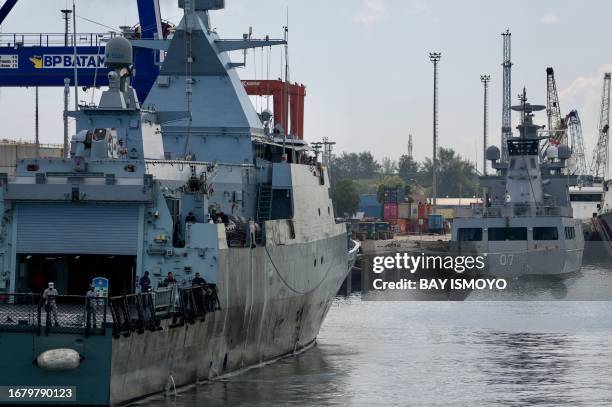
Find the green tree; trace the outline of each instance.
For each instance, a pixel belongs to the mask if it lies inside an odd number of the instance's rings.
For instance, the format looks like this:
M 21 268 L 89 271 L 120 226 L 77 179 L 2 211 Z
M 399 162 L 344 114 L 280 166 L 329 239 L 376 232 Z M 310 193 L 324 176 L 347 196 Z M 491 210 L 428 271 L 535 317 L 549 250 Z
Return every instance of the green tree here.
M 343 179 L 345 180 L 340 180 L 335 183 L 332 188 L 332 199 L 334 210 L 336 215 L 345 217 L 353 215 L 357 212 L 359 205 L 359 195 L 356 184 L 351 179 Z
M 389 176 L 385 176 L 381 183 L 379 184 L 377 192 L 377 198 L 379 202 L 383 202 L 384 198 L 385 188 L 403 188 L 405 192 L 406 196 L 408 196 L 410 192 L 410 188 L 408 184 L 400 177 L 396 175 Z
M 398 174 L 405 182 L 409 183 L 413 181 L 418 179 L 420 168 L 419 164 L 412 158 L 407 155 L 402 155 L 398 162 Z
M 370 152 L 354 153 L 348 153 L 344 152 L 339 156 L 333 156 L 331 163 L 331 173 L 335 182 L 344 179 L 365 179 L 375 177 L 380 169 L 380 165 L 374 158 Z
M 479 185 L 478 176 L 472 163 L 464 159 L 460 156 L 452 149 L 440 148 L 438 156 L 437 189 L 439 197 L 447 196 L 451 197 L 472 196 L 479 194 Z M 417 179 L 420 184 L 426 187 L 432 187 L 433 164 L 431 158 L 426 158 L 419 173 Z

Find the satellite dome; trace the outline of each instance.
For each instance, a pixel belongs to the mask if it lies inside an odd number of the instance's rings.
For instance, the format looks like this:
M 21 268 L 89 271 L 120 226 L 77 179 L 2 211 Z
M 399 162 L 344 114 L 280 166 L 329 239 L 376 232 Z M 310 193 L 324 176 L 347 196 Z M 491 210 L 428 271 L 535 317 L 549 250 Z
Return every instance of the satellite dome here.
M 115 37 L 107 42 L 105 49 L 105 65 L 110 68 L 118 69 L 131 66 L 133 62 L 133 55 L 131 43 L 123 37 Z
M 558 158 L 562 160 L 566 160 L 570 158 L 571 156 L 571 150 L 568 145 L 564 144 L 562 144 L 557 147 L 558 152 Z
M 552 145 L 551 145 L 547 147 L 546 152 L 546 158 L 551 160 L 555 159 L 559 157 L 559 150 L 556 146 Z
M 487 148 L 486 153 L 486 159 L 492 161 L 496 161 L 500 159 L 500 151 L 498 147 L 494 146 L 491 146 Z

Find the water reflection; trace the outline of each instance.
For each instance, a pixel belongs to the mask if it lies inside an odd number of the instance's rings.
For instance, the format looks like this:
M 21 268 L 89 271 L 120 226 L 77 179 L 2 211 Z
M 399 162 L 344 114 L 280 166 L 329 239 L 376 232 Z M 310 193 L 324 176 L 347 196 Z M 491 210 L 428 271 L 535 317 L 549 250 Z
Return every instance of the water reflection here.
M 486 384 L 494 388 L 499 395 L 496 402 L 506 405 L 537 404 L 545 401 L 553 405 L 570 404 L 577 402 L 567 397 L 563 389 L 571 384 L 570 373 L 572 366 L 573 358 L 571 351 L 573 345 L 571 339 L 566 335 L 560 334 L 493 332 L 479 332 L 474 335 L 477 343 L 483 347 L 483 351 L 475 362 L 483 371 Z
M 204 384 L 180 394 L 174 401 L 161 399 L 149 401 L 142 405 L 184 407 L 207 406 L 239 407 L 246 406 L 430 406 L 531 405 L 564 406 L 569 405 L 612 406 L 612 302 L 522 301 L 407 302 L 363 301 L 357 296 L 338 298 L 333 304 L 320 334 L 318 346 L 304 353 L 223 381 Z M 564 281 L 570 297 L 576 286 Z

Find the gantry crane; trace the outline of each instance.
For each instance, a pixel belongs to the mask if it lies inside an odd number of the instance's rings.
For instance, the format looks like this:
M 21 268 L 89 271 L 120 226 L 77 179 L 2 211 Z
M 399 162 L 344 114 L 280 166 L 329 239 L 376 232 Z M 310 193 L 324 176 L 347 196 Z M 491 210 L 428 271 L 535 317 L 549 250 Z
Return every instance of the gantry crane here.
M 581 122 L 577 110 L 572 110 L 567 116 L 565 120 L 567 125 L 567 131 L 569 134 L 571 142 L 572 154 L 576 160 L 576 168 L 575 175 L 584 176 L 588 175 L 588 167 L 584 150 L 584 144 L 581 126 Z
M 598 140 L 593 155 L 593 160 L 591 166 L 591 173 L 595 179 L 603 179 L 608 176 L 609 161 L 608 157 L 609 153 L 609 131 L 610 109 L 610 95 L 611 73 L 605 73 L 604 76 L 602 97 L 598 133 Z

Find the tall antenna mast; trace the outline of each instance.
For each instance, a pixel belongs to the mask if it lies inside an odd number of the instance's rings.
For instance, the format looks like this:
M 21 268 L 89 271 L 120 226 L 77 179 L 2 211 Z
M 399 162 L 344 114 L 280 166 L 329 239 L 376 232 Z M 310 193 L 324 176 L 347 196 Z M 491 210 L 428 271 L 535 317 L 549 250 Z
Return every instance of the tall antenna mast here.
M 413 158 L 413 141 L 412 134 L 409 134 L 408 145 L 408 157 L 411 161 Z
M 434 85 L 433 108 L 433 166 L 432 170 L 433 174 L 432 190 L 432 194 L 434 210 L 437 203 L 437 161 L 438 139 L 438 71 L 437 67 L 441 57 L 441 53 L 430 53 L 429 56 L 430 60 L 433 64 L 434 68 Z
M 484 92 L 484 102 L 483 132 L 483 175 L 487 176 L 487 166 L 486 153 L 488 141 L 488 84 L 490 81 L 490 75 L 481 75 L 480 78 L 483 84 Z
M 74 0 L 73 1 L 73 8 L 72 12 L 73 22 L 73 47 L 74 79 L 75 107 L 75 111 L 78 111 L 78 73 L 77 60 L 76 27 L 76 11 L 75 4 Z
M 507 142 L 510 137 L 512 137 L 511 118 L 511 69 L 512 65 L 511 58 L 511 34 L 508 28 L 506 32 L 502 33 L 503 41 L 503 95 L 501 141 L 501 162 L 508 162 L 508 151 Z
M 286 142 L 287 134 L 289 130 L 289 122 L 288 124 L 289 116 L 288 108 L 289 100 L 288 90 L 289 78 L 289 60 L 288 62 L 289 54 L 288 48 L 289 24 L 289 13 L 287 8 L 286 26 L 284 26 L 284 37 L 285 43 L 284 47 L 285 55 L 285 65 L 283 95 L 283 103 L 282 108 L 283 112 L 283 116 L 286 123 L 283 123 L 284 128 L 283 135 L 283 155 L 287 160 L 286 153 Z M 292 154 L 293 156 L 293 149 Z

